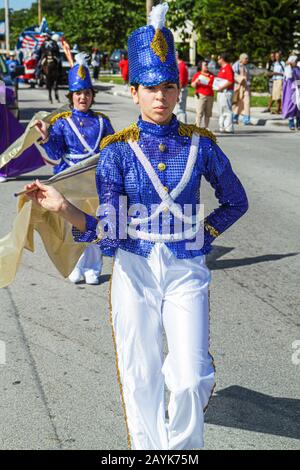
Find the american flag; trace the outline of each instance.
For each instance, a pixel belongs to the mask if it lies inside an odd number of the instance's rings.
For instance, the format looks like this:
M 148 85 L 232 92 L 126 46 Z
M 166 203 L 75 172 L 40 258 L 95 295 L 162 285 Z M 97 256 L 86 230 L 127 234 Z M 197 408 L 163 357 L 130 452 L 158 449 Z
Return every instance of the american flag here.
M 29 34 L 25 32 L 25 33 L 19 36 L 18 45 L 18 50 L 19 48 L 32 49 L 38 48 L 41 46 L 45 39 L 45 37 L 38 33 L 30 34 Z

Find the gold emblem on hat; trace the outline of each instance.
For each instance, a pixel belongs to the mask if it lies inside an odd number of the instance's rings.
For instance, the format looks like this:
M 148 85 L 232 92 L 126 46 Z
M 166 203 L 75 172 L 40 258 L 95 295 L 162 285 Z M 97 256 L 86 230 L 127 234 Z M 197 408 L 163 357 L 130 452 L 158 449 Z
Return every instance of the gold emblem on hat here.
M 163 33 L 160 29 L 157 29 L 155 33 L 154 37 L 151 43 L 151 47 L 155 54 L 159 57 L 162 62 L 165 62 L 167 57 L 168 51 L 168 45 Z
M 86 75 L 86 71 L 83 65 L 80 65 L 78 70 L 77 75 L 83 80 L 85 79 Z

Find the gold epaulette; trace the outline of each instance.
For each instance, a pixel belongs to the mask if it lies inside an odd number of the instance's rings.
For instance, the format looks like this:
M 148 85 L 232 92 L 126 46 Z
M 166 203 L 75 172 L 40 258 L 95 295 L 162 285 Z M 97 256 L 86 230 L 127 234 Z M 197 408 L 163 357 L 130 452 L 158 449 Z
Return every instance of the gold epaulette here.
M 184 136 L 192 137 L 193 133 L 195 133 L 201 136 L 210 138 L 215 144 L 217 140 L 215 134 L 214 134 L 210 131 L 204 128 L 198 127 L 196 125 L 190 124 L 183 124 L 185 123 L 180 122 L 178 130 L 179 135 Z
M 110 121 L 109 117 L 103 113 L 98 111 L 94 111 L 94 114 L 102 117 L 103 118 L 108 120 L 109 121 Z
M 71 116 L 72 115 L 72 111 L 67 111 L 59 113 L 51 118 L 50 124 L 53 125 L 58 119 L 63 118 L 67 118 Z
M 106 146 L 112 143 L 119 142 L 127 142 L 130 140 L 134 141 L 138 141 L 139 139 L 140 134 L 140 130 L 136 124 L 133 124 L 128 127 L 120 131 L 115 133 L 116 134 L 109 135 L 103 138 L 100 145 L 100 150 L 104 149 Z

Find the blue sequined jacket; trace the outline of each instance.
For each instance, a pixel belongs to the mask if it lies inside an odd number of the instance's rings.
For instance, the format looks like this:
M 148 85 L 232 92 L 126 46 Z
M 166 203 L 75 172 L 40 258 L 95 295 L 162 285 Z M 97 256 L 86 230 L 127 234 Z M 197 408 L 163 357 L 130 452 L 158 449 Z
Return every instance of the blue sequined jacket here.
M 177 258 L 190 258 L 208 253 L 215 238 L 222 233 L 235 222 L 247 211 L 248 203 L 244 188 L 232 169 L 229 160 L 216 143 L 212 139 L 207 136 L 200 136 L 200 142 L 196 162 L 189 182 L 175 202 L 183 208 L 184 204 L 191 204 L 195 205 L 200 203 L 200 184 L 202 176 L 210 183 L 220 204 L 218 208 L 206 217 L 204 227 L 204 245 L 197 249 L 187 249 L 187 240 L 172 242 L 166 242 L 166 246 L 170 249 Z M 161 201 L 148 176 L 127 142 L 121 137 L 127 134 L 122 131 L 107 139 L 113 141 L 101 150 L 99 162 L 96 172 L 96 183 L 99 197 L 100 205 L 110 204 L 114 206 L 118 216 L 120 208 L 118 202 L 120 195 L 127 195 L 127 207 L 136 204 L 143 204 L 148 208 L 153 204 L 159 204 Z M 182 125 L 174 115 L 169 125 L 158 125 L 143 121 L 140 117 L 138 124 L 138 144 L 151 163 L 163 185 L 170 190 L 178 184 L 185 169 L 191 144 L 191 137 L 179 131 L 183 126 L 189 130 L 195 130 L 195 126 Z M 117 247 L 125 250 L 146 257 L 150 255 L 154 242 L 128 237 L 126 239 L 118 237 L 97 239 L 96 228 L 98 220 L 86 214 L 86 231 L 82 233 L 73 227 L 73 236 L 77 242 L 96 242 L 102 249 L 105 254 L 113 256 Z M 106 220 L 106 231 L 110 223 Z M 163 225 L 160 219 L 160 230 Z M 111 225 L 115 223 L 112 217 Z
M 49 129 L 49 136 L 47 140 L 40 143 L 43 147 L 50 159 L 60 161 L 54 168 L 54 173 L 56 174 L 64 170 L 73 164 L 78 163 L 79 160 L 70 158 L 64 161 L 66 155 L 74 154 L 75 155 L 87 153 L 85 148 L 71 128 L 66 118 L 71 117 L 75 125 L 90 147 L 94 149 L 99 133 L 99 114 L 103 119 L 103 126 L 101 139 L 108 135 L 113 134 L 114 130 L 108 118 L 101 114 L 96 113 L 91 110 L 87 112 L 83 112 L 73 109 L 72 111 L 62 113 L 54 117 L 53 123 Z

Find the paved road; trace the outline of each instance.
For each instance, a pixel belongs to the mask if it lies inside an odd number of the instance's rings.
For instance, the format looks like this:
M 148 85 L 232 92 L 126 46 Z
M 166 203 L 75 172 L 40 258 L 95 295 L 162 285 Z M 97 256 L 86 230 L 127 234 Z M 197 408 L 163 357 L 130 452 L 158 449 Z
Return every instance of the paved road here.
M 293 349 L 293 342 L 300 339 L 299 301 L 300 233 L 299 183 L 300 165 L 299 152 L 300 134 L 291 134 L 283 128 L 240 128 L 234 136 L 220 136 L 219 143 L 230 158 L 249 195 L 250 207 L 248 214 L 217 241 L 208 262 L 213 274 L 211 290 L 211 349 L 217 366 L 217 388 L 206 416 L 206 449 L 299 449 L 300 427 L 299 395 L 300 367 L 291 357 L 300 358 Z M 25 253 L 17 278 L 11 286 L 0 291 L 0 347 L 6 344 L 6 364 L 0 365 L 0 449 L 126 449 L 126 435 L 115 369 L 115 360 L 109 320 L 108 293 L 111 261 L 106 258 L 100 286 L 73 285 L 59 275 L 48 259 L 37 236 L 35 253 Z M 137 118 L 137 110 L 129 99 L 99 92 L 95 108 L 109 114 L 116 129 L 120 129 Z M 15 201 L 11 195 L 33 176 L 25 176 L 1 185 L 1 216 L 0 237 L 9 231 L 15 210 Z M 54 108 L 47 103 L 45 90 L 20 90 L 21 117 L 26 123 L 35 110 Z M 203 190 L 207 212 L 216 205 L 212 190 L 204 183 Z M 47 168 L 35 173 L 45 176 L 51 172 Z M 60 94 L 62 101 L 67 91 L 61 90 Z

